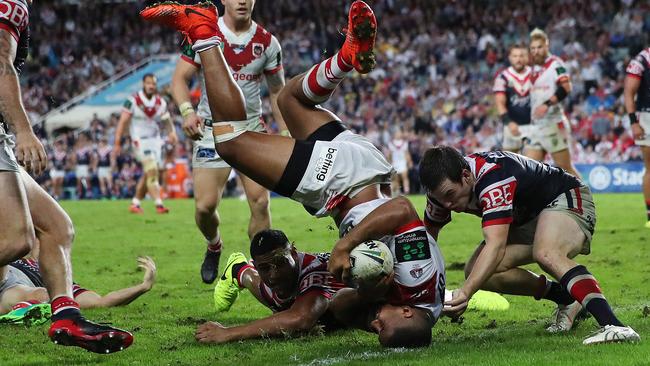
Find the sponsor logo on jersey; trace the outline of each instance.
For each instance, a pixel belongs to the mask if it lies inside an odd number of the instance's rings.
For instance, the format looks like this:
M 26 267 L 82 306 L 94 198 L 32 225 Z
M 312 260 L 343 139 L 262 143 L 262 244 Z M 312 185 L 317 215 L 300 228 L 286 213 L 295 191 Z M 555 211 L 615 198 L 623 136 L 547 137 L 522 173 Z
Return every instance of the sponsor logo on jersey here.
M 261 75 L 242 73 L 233 73 L 232 75 L 234 80 L 237 81 L 259 81 L 261 77 L 259 76 Z
M 415 266 L 414 268 L 409 271 L 410 275 L 415 279 L 419 279 L 423 274 L 423 269 L 419 266 Z
M 495 183 L 487 187 L 481 192 L 479 196 L 484 215 L 488 213 L 499 211 L 507 210 L 512 208 L 513 200 L 517 184 L 515 177 L 511 177 Z
M 320 182 L 325 182 L 330 174 L 338 153 L 338 149 L 332 147 L 328 147 L 325 149 L 321 150 L 320 154 L 315 167 L 316 180 Z
M 0 19 L 5 19 L 9 21 L 18 31 L 22 31 L 27 25 L 28 21 L 28 13 L 25 5 L 18 2 L 12 1 L 2 1 L 0 4 Z
M 216 157 L 216 150 L 213 148 L 200 148 L 197 150 L 196 157 L 198 159 L 212 159 Z

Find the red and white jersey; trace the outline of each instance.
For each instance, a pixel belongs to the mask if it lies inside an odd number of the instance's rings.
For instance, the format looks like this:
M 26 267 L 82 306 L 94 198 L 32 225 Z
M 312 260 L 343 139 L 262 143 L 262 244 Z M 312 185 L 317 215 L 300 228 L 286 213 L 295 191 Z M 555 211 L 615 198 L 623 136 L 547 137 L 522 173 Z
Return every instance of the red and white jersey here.
M 626 69 L 626 73 L 628 77 L 632 77 L 640 79 L 641 83 L 637 92 L 636 101 L 636 110 L 642 112 L 650 112 L 650 48 L 646 48 L 639 53 L 635 58 L 631 60 Z
M 548 56 L 543 65 L 534 65 L 531 76 L 532 83 L 531 96 L 531 110 L 533 111 L 553 96 L 562 81 L 570 79 L 565 63 L 558 57 L 552 55 Z M 562 105 L 559 103 L 549 107 L 547 113 L 541 118 L 537 118 L 531 116 L 533 124 L 554 124 L 564 121 L 565 117 Z
M 388 302 L 394 305 L 409 305 L 424 309 L 430 313 L 432 324 L 438 319 L 441 313 L 443 304 L 446 278 L 444 259 L 434 238 L 428 234 L 422 221 L 418 219 L 401 227 L 394 234 L 379 239 L 390 248 L 394 259 L 394 283 L 388 294 Z M 340 228 L 340 236 L 344 236 L 357 225 L 370 213 L 389 200 L 388 197 L 367 202 L 353 207 L 342 221 Z
M 222 49 L 225 59 L 230 68 L 233 77 L 244 94 L 247 117 L 249 121 L 259 120 L 262 114 L 262 106 L 260 94 L 260 85 L 263 76 L 272 77 L 283 69 L 281 48 L 277 38 L 253 21 L 249 30 L 241 34 L 237 35 L 228 28 L 222 17 L 218 19 L 217 28 L 218 34 L 223 40 Z M 202 92 L 197 114 L 203 119 L 212 119 L 206 93 Z M 186 46 L 181 57 L 186 61 L 198 67 L 201 63 L 199 55 Z M 202 90 L 205 91 L 205 81 L 201 76 Z
M 401 173 L 406 171 L 408 166 L 407 161 L 407 154 L 409 154 L 409 144 L 407 140 L 403 139 L 394 139 L 388 143 L 388 147 L 390 152 L 391 159 L 391 163 L 397 172 Z
M 125 102 L 122 110 L 132 115 L 130 126 L 130 134 L 133 140 L 153 138 L 160 138 L 160 124 L 164 120 L 169 119 L 170 115 L 167 109 L 167 103 L 164 98 L 157 94 L 153 95 L 150 99 L 146 97 L 145 93 L 141 90 L 128 98 Z
M 283 311 L 291 307 L 296 300 L 306 294 L 315 291 L 322 296 L 329 299 L 339 290 L 347 286 L 342 283 L 338 282 L 334 277 L 327 269 L 330 253 L 323 253 L 311 254 L 302 252 L 298 252 L 299 276 L 298 281 L 299 285 L 295 295 L 285 299 L 280 298 L 272 289 L 262 282 L 260 284 L 260 292 L 264 301 L 265 305 L 275 312 Z
M 530 91 L 532 86 L 531 77 L 531 68 L 526 65 L 520 74 L 511 66 L 500 71 L 495 78 L 493 88 L 493 93 L 497 94 L 501 93 L 506 95 L 506 107 L 509 118 L 520 125 L 525 125 L 530 123 L 531 114 L 530 103 Z
M 27 2 L 23 0 L 0 0 L 0 28 L 9 32 L 14 38 L 18 42 L 22 33 L 26 31 L 29 23 L 29 15 Z

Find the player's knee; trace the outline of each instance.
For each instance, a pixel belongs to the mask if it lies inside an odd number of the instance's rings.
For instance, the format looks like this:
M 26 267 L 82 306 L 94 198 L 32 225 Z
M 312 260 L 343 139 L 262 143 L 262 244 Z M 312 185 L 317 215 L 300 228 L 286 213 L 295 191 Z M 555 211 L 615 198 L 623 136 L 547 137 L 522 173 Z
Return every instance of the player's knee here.
M 556 254 L 554 251 L 549 248 L 533 248 L 533 260 L 537 263 L 543 268 L 549 268 L 555 260 Z
M 53 241 L 58 245 L 65 248 L 69 248 L 71 247 L 75 237 L 75 230 L 71 220 L 66 214 L 63 218 L 62 216 L 54 226 L 53 224 L 54 229 L 47 233 L 48 235 L 52 237 Z
M 202 201 L 197 201 L 195 207 L 195 211 L 197 215 L 202 217 L 211 216 L 215 214 L 216 209 L 217 205 L 216 202 Z
M 35 238 L 33 229 L 21 226 L 15 228 L 12 230 L 7 230 L 0 238 L 0 252 L 9 254 L 13 261 L 14 260 L 28 255 L 35 244 Z
M 250 198 L 251 214 L 257 217 L 262 216 L 268 216 L 269 208 L 269 198 L 267 194 L 263 194 L 256 197 Z

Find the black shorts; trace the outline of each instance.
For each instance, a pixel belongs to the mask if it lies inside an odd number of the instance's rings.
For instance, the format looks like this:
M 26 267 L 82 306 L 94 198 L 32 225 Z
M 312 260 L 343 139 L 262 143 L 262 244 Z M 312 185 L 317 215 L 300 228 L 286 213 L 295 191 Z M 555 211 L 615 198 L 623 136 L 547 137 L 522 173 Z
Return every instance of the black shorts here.
M 296 142 L 290 158 L 283 173 L 281 178 L 273 191 L 285 197 L 291 197 L 300 183 L 307 169 L 314 147 L 316 141 L 331 141 L 341 133 L 347 130 L 341 121 L 332 121 L 325 124 L 312 133 L 306 140 L 296 140 Z

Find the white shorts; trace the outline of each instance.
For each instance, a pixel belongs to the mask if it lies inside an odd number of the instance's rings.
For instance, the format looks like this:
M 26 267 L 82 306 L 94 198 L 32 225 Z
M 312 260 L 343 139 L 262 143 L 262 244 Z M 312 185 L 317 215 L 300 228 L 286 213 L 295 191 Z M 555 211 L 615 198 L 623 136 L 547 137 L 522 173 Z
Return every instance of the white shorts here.
M 19 172 L 19 166 L 16 159 L 13 151 L 14 143 L 10 135 L 6 133 L 1 123 L 0 124 L 0 171 L 6 171 Z
M 635 144 L 639 146 L 650 146 L 650 112 L 638 112 L 640 126 L 642 127 L 645 133 L 642 139 L 639 140 L 635 140 Z
M 192 166 L 196 168 L 210 168 L 214 169 L 221 168 L 230 168 L 229 164 L 224 161 L 218 154 L 215 148 L 215 143 L 212 131 L 212 121 L 207 118 L 204 122 L 203 136 L 200 141 L 195 141 L 193 148 Z M 248 121 L 247 131 L 260 132 L 265 132 L 266 128 L 259 118 L 255 118 Z
M 64 178 L 65 174 L 65 171 L 63 170 L 51 169 L 50 172 L 50 177 L 51 179 Z
M 520 133 L 517 137 L 511 134 L 510 129 L 506 124 L 503 129 L 503 136 L 502 149 L 510 151 L 517 151 L 522 149 L 524 139 L 529 138 L 531 125 L 522 125 L 518 126 L 518 128 Z
M 393 161 L 392 164 L 395 170 L 398 174 L 402 174 L 407 172 L 408 170 L 407 164 L 406 160 L 402 159 L 402 160 Z
M 98 178 L 103 179 L 107 179 L 111 177 L 112 175 L 111 167 L 107 167 L 103 166 L 102 167 L 98 167 L 98 173 L 97 171 Z
M 155 161 L 159 168 L 162 164 L 162 147 L 163 143 L 162 139 L 158 138 L 147 138 L 143 139 L 134 139 L 133 144 L 135 152 L 135 157 L 139 163 L 144 164 L 146 160 L 151 159 Z
M 568 149 L 568 132 L 567 134 L 568 125 L 567 121 L 563 120 L 557 123 L 553 123 L 538 125 L 530 125 L 530 133 L 528 137 L 529 143 L 524 147 L 534 149 L 543 150 L 549 153 L 554 153 Z
M 353 197 L 366 187 L 375 184 L 390 184 L 392 176 L 395 172 L 382 153 L 366 138 L 347 130 L 337 135 L 332 141 L 316 141 L 304 174 L 291 198 L 303 204 L 310 209 L 315 216 L 321 217 L 334 213 L 337 205 L 348 198 Z
M 75 174 L 77 179 L 88 178 L 89 176 L 89 166 L 87 165 L 77 165 L 76 167 Z

